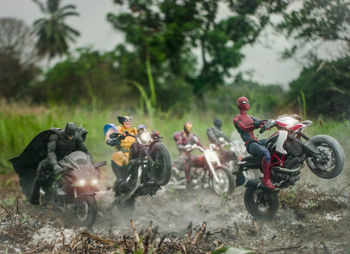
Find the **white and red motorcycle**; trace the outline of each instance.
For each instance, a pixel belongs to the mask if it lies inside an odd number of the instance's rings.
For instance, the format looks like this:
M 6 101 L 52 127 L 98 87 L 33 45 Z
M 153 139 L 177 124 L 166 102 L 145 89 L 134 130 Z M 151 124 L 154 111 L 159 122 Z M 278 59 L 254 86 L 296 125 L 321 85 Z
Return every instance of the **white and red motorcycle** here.
M 247 157 L 238 162 L 239 169 L 234 174 L 242 181 L 235 181 L 247 187 L 244 196 L 244 201 L 247 211 L 254 217 L 259 220 L 272 220 L 276 214 L 279 207 L 278 191 L 295 184 L 303 167 L 305 161 L 311 171 L 316 175 L 325 179 L 330 179 L 339 175 L 343 171 L 345 157 L 343 149 L 337 140 L 327 135 L 317 135 L 311 138 L 304 134 L 302 131 L 313 123 L 309 120 L 301 121 L 301 117 L 296 115 L 283 115 L 274 120 L 268 120 L 260 130 L 260 134 L 273 127 L 277 127 L 278 131 L 274 133 L 267 139 L 266 146 L 271 154 L 271 180 L 276 187 L 275 191 L 267 188 L 262 184 L 261 179 L 244 181 L 244 177 L 243 172 L 250 169 L 260 169 L 262 172 L 261 162 L 261 158 L 256 158 L 252 156 Z

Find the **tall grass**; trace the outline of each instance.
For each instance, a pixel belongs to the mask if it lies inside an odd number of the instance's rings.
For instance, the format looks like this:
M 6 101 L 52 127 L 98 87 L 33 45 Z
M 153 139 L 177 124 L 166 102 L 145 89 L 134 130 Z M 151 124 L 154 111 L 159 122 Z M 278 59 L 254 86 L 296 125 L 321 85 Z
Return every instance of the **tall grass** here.
M 193 124 L 193 132 L 196 133 L 204 145 L 208 145 L 208 141 L 206 133 L 206 129 L 211 126 L 214 117 L 219 117 L 224 121 L 223 130 L 229 136 L 233 131 L 235 139 L 239 137 L 232 123 L 232 119 L 237 112 L 229 112 L 225 115 L 217 115 L 213 112 L 188 112 L 179 117 L 175 118 L 171 113 L 154 113 L 153 117 L 145 116 L 142 111 L 122 108 L 115 110 L 109 107 L 104 107 L 93 105 L 82 108 L 70 108 L 66 106 L 56 106 L 52 105 L 47 107 L 42 106 L 36 107 L 25 104 L 0 102 L 0 173 L 12 172 L 12 167 L 8 160 L 13 157 L 21 153 L 26 145 L 41 131 L 54 127 L 63 128 L 68 121 L 73 121 L 87 129 L 88 133 L 86 143 L 89 150 L 94 157 L 95 161 L 105 160 L 109 162 L 114 149 L 104 144 L 103 127 L 106 123 L 117 123 L 116 115 L 128 115 L 132 114 L 134 119 L 133 126 L 141 124 L 145 124 L 149 130 L 155 130 L 159 131 L 173 158 L 177 155 L 176 147 L 172 137 L 175 132 L 183 129 L 184 122 L 190 120 Z M 325 121 L 320 118 L 315 120 L 313 125 L 306 129 L 306 133 L 311 136 L 318 134 L 327 134 L 332 136 L 339 140 L 343 147 L 346 153 L 346 158 L 350 150 L 350 121 L 338 122 L 330 120 Z M 253 108 L 249 113 L 258 117 L 264 120 L 264 115 Z M 272 131 L 258 137 L 261 138 L 268 136 Z

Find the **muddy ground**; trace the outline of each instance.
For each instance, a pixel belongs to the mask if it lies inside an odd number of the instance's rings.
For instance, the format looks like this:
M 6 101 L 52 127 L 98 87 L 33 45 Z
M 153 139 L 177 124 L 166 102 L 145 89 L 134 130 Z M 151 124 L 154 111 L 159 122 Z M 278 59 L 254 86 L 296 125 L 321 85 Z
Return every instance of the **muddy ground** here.
M 350 253 L 350 183 L 344 174 L 331 181 L 322 180 L 305 171 L 302 176 L 303 181 L 299 181 L 295 187 L 280 192 L 281 206 L 273 222 L 257 222 L 246 212 L 243 201 L 244 187 L 237 188 L 231 197 L 220 197 L 207 190 L 175 190 L 171 188 L 163 188 L 153 197 L 138 197 L 135 213 L 120 214 L 116 208 L 107 213 L 106 208 L 113 198 L 113 193 L 106 188 L 112 185 L 114 177 L 105 177 L 106 181 L 97 196 L 99 211 L 95 226 L 91 230 L 76 227 L 66 216 L 53 211 L 49 208 L 32 207 L 18 190 L 17 179 L 14 175 L 2 176 L 0 183 L 1 193 L 0 216 L 0 253 L 125 253 L 137 250 L 142 254 L 150 250 L 154 253 L 210 253 L 216 249 L 218 254 L 223 247 L 232 247 L 250 250 L 254 253 Z M 137 235 L 131 228 L 130 218 L 134 223 Z M 135 241 L 138 236 L 141 240 Z

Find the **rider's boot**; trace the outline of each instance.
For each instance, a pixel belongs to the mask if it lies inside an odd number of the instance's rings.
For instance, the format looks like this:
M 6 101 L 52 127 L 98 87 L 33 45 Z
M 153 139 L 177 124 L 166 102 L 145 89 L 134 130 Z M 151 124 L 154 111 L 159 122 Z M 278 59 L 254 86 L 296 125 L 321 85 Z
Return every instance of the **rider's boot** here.
M 271 174 L 271 163 L 266 161 L 264 158 L 262 161 L 262 166 L 264 175 L 262 179 L 263 184 L 268 188 L 271 189 L 275 189 L 275 187 L 272 183 L 270 178 Z
M 31 195 L 30 200 L 29 200 L 31 204 L 35 205 L 39 205 L 41 203 L 39 202 L 40 196 L 40 187 L 39 180 L 37 179 L 35 179 L 33 186 Z
M 127 176 L 126 167 L 122 166 L 119 165 L 112 160 L 111 163 L 113 172 L 117 178 L 116 182 L 115 183 L 114 189 L 117 195 L 121 194 L 121 192 L 125 191 L 127 186 L 126 185 L 126 180 Z

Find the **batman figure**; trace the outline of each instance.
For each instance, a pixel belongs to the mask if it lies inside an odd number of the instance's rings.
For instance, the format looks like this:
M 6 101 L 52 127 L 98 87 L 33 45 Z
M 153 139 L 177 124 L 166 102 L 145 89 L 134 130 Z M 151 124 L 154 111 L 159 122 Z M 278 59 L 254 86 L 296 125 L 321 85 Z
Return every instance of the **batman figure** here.
M 23 191 L 31 203 L 36 205 L 39 204 L 40 192 L 40 186 L 46 191 L 49 191 L 56 174 L 58 174 L 64 170 L 61 167 L 57 162 L 65 156 L 75 151 L 81 151 L 87 153 L 89 153 L 84 143 L 87 132 L 84 128 L 77 128 L 75 123 L 71 122 L 68 122 L 64 129 L 53 128 L 40 133 L 33 139 L 19 156 L 11 159 L 10 160 L 16 172 L 20 178 L 20 184 Z

